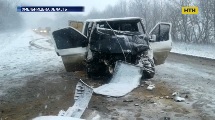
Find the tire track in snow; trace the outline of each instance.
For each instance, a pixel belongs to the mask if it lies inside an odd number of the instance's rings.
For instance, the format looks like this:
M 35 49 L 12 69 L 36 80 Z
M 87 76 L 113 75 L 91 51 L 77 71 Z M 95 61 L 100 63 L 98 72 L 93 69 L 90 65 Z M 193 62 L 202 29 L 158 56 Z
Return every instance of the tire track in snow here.
M 42 38 L 36 38 L 38 39 L 34 39 L 29 42 L 30 45 L 35 47 L 39 49 L 43 49 L 46 50 L 51 51 L 52 49 L 47 48 L 37 44 L 36 42 L 40 40 L 48 40 L 50 39 Z

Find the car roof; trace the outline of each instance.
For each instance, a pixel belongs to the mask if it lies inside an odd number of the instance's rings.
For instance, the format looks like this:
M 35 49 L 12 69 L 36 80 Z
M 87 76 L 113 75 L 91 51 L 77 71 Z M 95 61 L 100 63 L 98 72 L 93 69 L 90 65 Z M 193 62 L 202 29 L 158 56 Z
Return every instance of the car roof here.
M 143 18 L 137 17 L 124 17 L 122 18 L 115 18 L 101 19 L 89 19 L 85 21 L 88 22 L 94 22 L 107 21 L 114 21 L 127 20 L 139 20 Z

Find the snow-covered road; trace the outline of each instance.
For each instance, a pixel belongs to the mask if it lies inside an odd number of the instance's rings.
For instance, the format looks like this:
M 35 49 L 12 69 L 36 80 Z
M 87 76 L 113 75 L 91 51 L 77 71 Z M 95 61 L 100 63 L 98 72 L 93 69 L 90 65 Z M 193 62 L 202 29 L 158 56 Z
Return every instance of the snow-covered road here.
M 25 30 L 27 31 L 23 31 L 0 34 L 0 42 L 1 40 L 0 49 L 0 81 L 0 96 L 6 90 L 9 88 L 21 85 L 23 85 L 26 81 L 27 80 L 21 78 L 28 75 L 33 75 L 37 76 L 38 74 L 43 73 L 46 71 L 53 70 L 58 70 L 59 66 L 62 66 L 61 58 L 57 57 L 56 53 L 52 50 L 39 49 L 35 47 L 30 45 L 29 42 L 33 40 L 43 38 L 42 40 L 44 41 L 48 39 L 48 38 L 35 34 L 34 32 L 30 30 Z M 51 44 L 46 44 L 47 48 L 52 48 Z
M 198 115 L 207 120 L 213 120 L 210 118 L 215 118 L 215 114 L 214 116 L 215 110 L 215 78 L 215 60 L 189 56 L 177 54 L 170 54 L 165 64 L 156 67 L 157 72 L 154 79 L 159 81 L 163 81 L 167 82 L 170 87 L 175 89 L 176 90 L 172 92 L 185 92 L 189 94 L 190 104 L 185 105 L 185 106 L 189 106 L 193 108 L 198 114 Z
M 154 78 L 150 79 L 152 83 L 155 83 L 155 90 L 151 91 L 144 89 L 145 85 L 138 88 L 132 92 L 126 97 L 121 99 L 109 99 L 111 105 L 109 105 L 109 109 L 114 109 L 111 115 L 115 115 L 116 113 L 120 117 L 130 119 L 128 120 L 133 120 L 137 118 L 136 116 L 148 120 L 163 120 L 167 119 L 180 120 L 214 120 L 215 116 L 215 88 L 215 60 L 202 58 L 171 53 L 168 57 L 165 64 L 160 65 L 156 67 L 156 73 Z M 171 97 L 173 92 L 179 92 L 183 97 L 187 96 L 184 102 L 176 102 L 171 99 L 165 99 L 165 95 Z M 135 101 L 131 102 L 122 103 L 123 99 Z M 148 98 L 151 104 L 147 104 L 144 102 L 148 100 Z M 160 95 L 161 93 L 160 97 L 156 97 Z

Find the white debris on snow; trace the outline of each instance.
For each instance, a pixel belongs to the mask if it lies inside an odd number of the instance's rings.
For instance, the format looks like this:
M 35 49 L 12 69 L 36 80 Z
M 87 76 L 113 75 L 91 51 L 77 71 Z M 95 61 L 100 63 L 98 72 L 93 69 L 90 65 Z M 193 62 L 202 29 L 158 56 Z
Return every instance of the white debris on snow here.
M 32 119 L 35 120 L 86 120 L 84 119 L 76 118 L 70 117 L 56 116 L 42 116 Z
M 121 62 L 117 62 L 116 64 L 115 71 L 113 77 L 110 82 L 110 83 L 103 85 L 97 88 L 94 88 L 94 92 L 97 94 L 105 95 L 107 96 L 120 97 L 125 95 L 130 92 L 140 84 L 140 80 L 142 75 L 140 68 L 132 65 L 123 63 Z
M 74 105 L 71 107 L 69 107 L 67 111 L 61 110 L 59 111 L 58 116 L 43 116 L 32 119 L 34 120 L 84 120 L 80 118 L 84 112 L 87 107 L 92 96 L 93 91 L 94 90 L 85 83 L 81 80 L 80 80 L 76 86 L 76 89 L 74 97 L 75 101 Z M 99 120 L 100 118 L 100 116 L 98 115 L 92 120 Z M 45 107 L 46 110 L 47 106 L 47 104 Z
M 66 111 L 62 110 L 60 110 L 58 114 L 58 116 L 64 116 Z
M 185 98 L 183 98 L 179 96 L 175 96 L 174 99 L 176 102 L 181 102 L 185 101 Z
M 208 58 L 215 59 L 215 53 L 214 55 L 215 48 L 215 44 L 213 45 L 200 45 L 196 44 L 180 43 L 173 42 L 173 47 L 171 51 L 172 53 L 176 53 L 188 55 L 202 57 Z
M 148 85 L 147 90 L 153 90 L 155 87 L 154 83 L 153 85 L 151 81 L 144 81 L 144 84 Z
M 80 118 L 84 112 L 87 107 L 92 96 L 93 91 L 94 90 L 82 81 L 80 80 L 76 86 L 76 89 L 74 97 L 75 101 L 74 105 L 71 107 L 69 107 L 67 111 L 61 110 L 58 115 L 60 116 L 64 116 L 71 117 Z
M 139 106 L 139 104 L 134 104 L 135 106 Z
M 175 92 L 171 95 L 174 96 L 174 100 L 177 102 L 181 102 L 185 101 L 185 98 L 180 97 L 180 94 L 177 92 Z
M 179 93 L 175 92 L 171 94 L 173 95 L 171 96 L 175 96 Z
M 156 87 L 154 86 L 156 85 L 152 84 L 148 86 L 147 89 L 148 90 L 152 90 Z

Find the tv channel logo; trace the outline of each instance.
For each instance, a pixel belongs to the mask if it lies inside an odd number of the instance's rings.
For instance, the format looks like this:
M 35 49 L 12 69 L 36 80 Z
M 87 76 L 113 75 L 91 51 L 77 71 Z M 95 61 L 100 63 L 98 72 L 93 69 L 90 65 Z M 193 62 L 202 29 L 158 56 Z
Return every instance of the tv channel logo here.
M 182 14 L 198 14 L 199 10 L 198 12 L 198 7 L 194 6 L 186 6 L 182 7 Z

